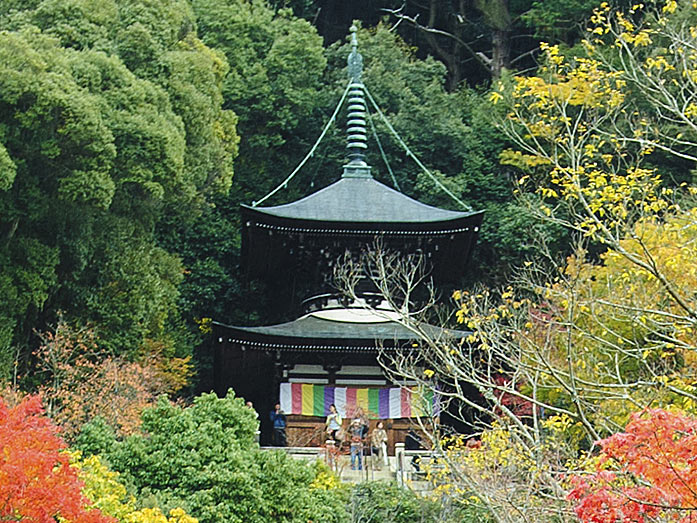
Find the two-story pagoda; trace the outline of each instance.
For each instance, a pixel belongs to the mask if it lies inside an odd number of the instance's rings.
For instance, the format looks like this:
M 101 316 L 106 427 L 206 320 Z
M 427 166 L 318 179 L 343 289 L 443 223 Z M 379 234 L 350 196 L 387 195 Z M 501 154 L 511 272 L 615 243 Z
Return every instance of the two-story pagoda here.
M 348 160 L 338 181 L 298 201 L 271 207 L 242 206 L 242 268 L 252 277 L 284 281 L 289 287 L 316 288 L 318 292 L 301 303 L 302 315 L 293 321 L 271 325 L 247 327 L 214 322 L 215 340 L 215 389 L 222 395 L 230 386 L 240 395 L 252 401 L 261 414 L 263 441 L 268 435 L 268 413 L 278 401 L 289 419 L 288 444 L 304 445 L 320 443 L 324 421 L 330 404 L 336 404 L 343 416 L 352 416 L 359 405 L 371 418 L 389 420 L 390 446 L 403 439 L 411 417 L 420 413 L 411 400 L 409 384 L 390 384 L 377 361 L 378 351 L 419 347 L 414 333 L 397 320 L 397 312 L 389 309 L 386 300 L 368 287 L 352 302 L 326 284 L 335 264 L 347 252 L 356 255 L 375 244 L 377 238 L 386 249 L 403 254 L 418 253 L 428 261 L 434 282 L 455 281 L 464 274 L 482 219 L 483 212 L 460 212 L 438 208 L 421 203 L 375 180 L 365 160 L 367 145 L 365 92 L 361 78 L 363 57 L 357 52 L 355 28 L 352 28 L 352 51 L 349 57 L 348 118 Z M 439 327 L 423 326 L 437 332 Z

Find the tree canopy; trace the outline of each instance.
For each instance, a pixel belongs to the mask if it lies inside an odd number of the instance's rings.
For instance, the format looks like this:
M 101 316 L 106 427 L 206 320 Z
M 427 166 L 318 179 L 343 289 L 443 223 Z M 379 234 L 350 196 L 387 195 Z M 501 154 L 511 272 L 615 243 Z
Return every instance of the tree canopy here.
M 220 399 L 213 394 L 204 394 L 196 398 L 192 406 L 183 408 L 162 401 L 156 407 L 143 411 L 143 432 L 120 441 L 111 438 L 99 424 L 88 425 L 78 441 L 78 446 L 91 452 L 99 451 L 126 483 L 134 487 L 139 497 L 152 495 L 164 506 L 181 506 L 203 523 L 249 521 L 342 521 L 345 515 L 338 491 L 310 487 L 319 472 L 295 460 L 282 451 L 261 451 L 253 441 L 258 424 L 255 413 L 230 391 L 226 397 Z
M 89 501 L 82 493 L 83 484 L 74 468 L 70 466 L 68 454 L 62 452 L 67 445 L 57 436 L 58 429 L 42 412 L 39 397 L 28 397 L 12 408 L 0 399 L 0 494 L 3 500 L 0 515 L 4 520 L 27 521 L 39 523 L 50 523 L 60 517 L 78 523 L 112 523 L 113 519 L 90 507 Z
M 156 244 L 155 228 L 166 217 L 179 216 L 180 220 L 200 213 L 210 195 L 229 190 L 232 177 L 232 160 L 237 151 L 236 115 L 222 107 L 222 83 L 228 68 L 224 57 L 204 45 L 195 35 L 193 14 L 187 2 L 145 5 L 140 2 L 103 2 L 99 9 L 87 2 L 45 2 L 21 8 L 8 3 L 2 6 L 0 49 L 3 58 L 2 101 L 0 223 L 2 231 L 0 282 L 5 299 L 1 307 L 3 352 L 25 363 L 28 351 L 34 344 L 32 331 L 56 322 L 56 311 L 63 310 L 67 320 L 95 325 L 101 340 L 114 354 L 137 354 L 148 340 L 164 343 L 172 352 L 188 353 L 178 309 L 179 285 L 184 270 L 179 259 Z
M 651 3 L 519 0 L 338 2 L 334 0 L 7 0 L 0 5 L 0 359 L 0 391 L 10 380 L 12 393 L 42 392 L 49 415 L 90 456 L 69 458 L 34 399 L 13 409 L 0 402 L 1 429 L 21 427 L 6 438 L 5 481 L 25 477 L 42 485 L 51 512 L 30 517 L 98 518 L 94 507 L 118 498 L 108 515 L 126 521 L 340 521 L 370 512 L 379 519 L 397 498 L 407 520 L 419 513 L 446 517 L 433 505 L 371 485 L 353 495 L 321 487 L 324 470 L 300 466 L 281 454 L 260 452 L 252 440 L 258 422 L 238 397 L 198 396 L 190 407 L 155 397 L 208 388 L 201 356 L 196 379 L 191 364 L 211 319 L 250 325 L 292 313 L 292 304 L 275 304 L 275 293 L 240 272 L 239 204 L 255 202 L 279 184 L 311 148 L 346 86 L 347 28 L 356 18 L 366 86 L 394 127 L 442 185 L 486 217 L 469 276 L 455 295 L 454 321 L 470 331 L 466 344 L 425 343 L 419 359 L 391 360 L 391 370 L 449 399 L 477 439 L 473 445 L 432 432 L 444 459 L 427 472 L 440 493 L 477 518 L 519 522 L 521 513 L 547 520 L 660 517 L 679 521 L 683 510 L 694 508 L 689 457 L 695 407 L 695 165 L 697 154 L 697 11 L 690 0 Z M 452 209 L 460 206 L 408 158 L 371 107 L 368 160 L 377 179 L 426 203 Z M 288 203 L 338 179 L 345 158 L 343 124 L 334 127 L 300 173 L 267 203 Z M 42 503 L 12 497 L 14 517 Z M 66 493 L 64 501 L 48 493 L 59 475 Z M 12 437 L 33 452 L 24 463 Z M 668 459 L 645 461 L 644 447 Z

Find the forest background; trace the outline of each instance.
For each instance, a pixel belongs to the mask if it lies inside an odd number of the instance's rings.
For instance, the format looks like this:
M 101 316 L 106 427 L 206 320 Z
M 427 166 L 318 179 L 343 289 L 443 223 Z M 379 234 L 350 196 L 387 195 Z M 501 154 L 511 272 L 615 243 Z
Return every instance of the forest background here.
M 688 282 L 674 290 L 678 274 L 692 275 L 693 258 L 675 255 L 691 245 L 690 191 L 695 159 L 692 137 L 697 108 L 688 92 L 694 85 L 694 6 L 690 3 L 597 5 L 587 0 L 495 0 L 408 2 L 173 0 L 165 1 L 8 0 L 0 8 L 0 378 L 6 386 L 7 415 L 40 420 L 38 407 L 18 398 L 27 393 L 41 393 L 45 409 L 67 440 L 89 454 L 100 455 L 121 475 L 136 498 L 125 510 L 183 507 L 202 521 L 232 521 L 263 506 L 262 522 L 281 506 L 296 507 L 282 517 L 305 517 L 327 503 L 308 501 L 308 490 L 326 472 L 301 470 L 283 459 L 254 453 L 250 439 L 254 424 L 232 396 L 219 402 L 207 395 L 206 326 L 210 318 L 243 325 L 261 322 L 275 294 L 258 282 L 248 284 L 238 269 L 240 242 L 238 205 L 259 199 L 280 182 L 311 148 L 346 84 L 347 28 L 357 19 L 367 87 L 410 148 L 459 199 L 487 213 L 464 289 L 521 282 L 519 267 L 532 267 L 515 294 L 499 293 L 498 316 L 458 293 L 459 320 L 474 331 L 478 345 L 525 346 L 516 335 L 538 329 L 535 347 L 550 345 L 549 326 L 565 333 L 581 325 L 589 358 L 583 365 L 624 367 L 602 384 L 608 387 L 663 383 L 668 392 L 648 402 L 629 394 L 605 404 L 588 398 L 604 389 L 594 382 L 581 402 L 578 384 L 550 371 L 557 382 L 543 399 L 529 391 L 541 367 L 559 369 L 560 352 L 532 366 L 529 353 L 515 361 L 502 352 L 491 361 L 510 363 L 487 382 L 471 362 L 456 362 L 490 403 L 484 428 L 503 411 L 522 431 L 505 434 L 525 441 L 526 414 L 508 408 L 511 395 L 560 415 L 559 426 L 580 424 L 569 454 L 592 448 L 595 440 L 624 428 L 632 410 L 624 404 L 608 424 L 602 418 L 621 401 L 636 407 L 678 405 L 690 413 L 692 378 L 673 381 L 691 363 L 693 311 Z M 396 178 L 390 177 L 373 142 L 368 156 L 378 179 L 424 202 L 450 208 L 458 207 L 406 158 L 378 120 L 375 127 Z M 285 203 L 336 180 L 343 160 L 343 132 L 338 125 L 293 183 L 268 203 Z M 554 322 L 577 297 L 603 294 L 590 283 L 579 292 L 580 269 L 591 271 L 586 282 L 608 281 L 606 302 L 644 285 L 651 291 L 640 304 L 619 304 L 634 317 L 604 316 L 601 328 L 586 317 Z M 166 434 L 183 432 L 183 445 L 207 447 L 198 427 L 231 438 L 218 463 L 203 460 L 195 473 L 183 462 L 176 471 L 157 468 L 168 459 L 144 459 L 160 451 L 177 455 Z M 644 259 L 625 243 L 647 219 L 670 224 L 674 250 Z M 641 71 L 677 86 L 678 113 L 640 85 L 651 85 Z M 475 482 L 449 477 L 463 499 L 476 490 L 485 509 L 501 510 L 497 493 L 480 493 Z M 222 463 L 255 463 L 251 473 L 213 479 Z M 652 254 L 668 240 L 660 226 L 640 248 Z M 529 439 L 528 453 L 539 454 L 539 434 L 556 430 L 553 423 Z M 231 509 L 219 495 L 232 487 L 243 493 Z M 655 289 L 622 264 L 622 259 L 644 270 Z M 683 41 L 683 65 L 664 56 Z M 512 309 L 520 323 L 501 323 L 500 307 Z M 519 464 L 521 483 L 531 485 L 528 474 L 547 475 Z M 567 488 L 555 479 L 539 489 L 557 494 Z M 600 163 L 617 166 L 605 173 L 583 178 Z M 193 405 L 186 408 L 156 401 L 163 395 Z M 646 313 L 642 330 L 635 323 L 646 310 L 663 314 L 661 321 Z M 273 484 L 281 478 L 296 478 L 297 488 Z M 550 288 L 543 302 L 532 298 L 538 288 Z M 202 481 L 211 487 L 197 497 L 190 495 Z M 631 350 L 606 336 L 608 332 L 630 342 Z M 629 359 L 620 363 L 607 349 L 612 346 Z M 565 203 L 585 201 L 591 203 L 580 210 Z M 450 369 L 436 351 L 433 363 Z M 681 262 L 665 270 L 658 260 Z M 192 475 L 174 483 L 182 468 Z M 291 497 L 265 499 L 281 490 Z M 662 26 L 676 29 L 653 38 Z M 615 18 L 615 7 L 630 14 Z M 524 378 L 510 369 L 530 371 Z M 264 479 L 270 467 L 280 472 Z
M 450 41 L 432 38 L 405 22 L 390 30 L 397 20 L 386 11 L 402 4 L 301 2 L 275 6 L 260 2 L 102 2 L 98 4 L 72 2 L 3 2 L 2 182 L 0 224 L 2 230 L 0 368 L 5 380 L 16 374 L 37 384 L 35 349 L 41 344 L 40 333 L 54 331 L 59 322 L 93 330 L 106 356 L 187 358 L 201 341 L 196 321 L 205 318 L 244 324 L 259 322 L 272 292 L 245 284 L 238 270 L 240 239 L 238 205 L 259 199 L 286 177 L 308 151 L 332 112 L 345 83 L 346 35 L 354 18 L 373 28 L 359 35 L 366 65 L 365 80 L 387 116 L 414 151 L 459 198 L 488 215 L 472 270 L 472 281 L 504 282 L 511 266 L 533 251 L 530 231 L 538 226 L 511 197 L 515 175 L 497 159 L 506 142 L 487 118 L 488 103 L 483 95 L 493 75 L 476 56 L 491 53 L 496 6 L 472 5 L 461 13 L 447 2 L 433 2 L 433 22 L 463 17 L 457 38 L 477 27 L 477 44 L 470 54 L 456 50 L 469 79 L 430 56 Z M 290 201 L 337 179 L 343 160 L 342 128 L 338 126 L 290 187 L 269 204 Z M 426 203 L 453 207 L 453 203 L 408 160 L 377 120 L 378 132 L 400 189 Z M 508 22 L 510 50 L 507 62 L 531 64 L 540 37 L 550 36 L 534 2 L 502 15 Z M 572 43 L 580 34 L 575 24 L 590 14 L 591 3 L 569 14 L 560 5 L 560 25 L 552 31 Z M 369 160 L 381 181 L 394 186 L 373 143 Z M 554 242 L 562 234 L 548 231 Z

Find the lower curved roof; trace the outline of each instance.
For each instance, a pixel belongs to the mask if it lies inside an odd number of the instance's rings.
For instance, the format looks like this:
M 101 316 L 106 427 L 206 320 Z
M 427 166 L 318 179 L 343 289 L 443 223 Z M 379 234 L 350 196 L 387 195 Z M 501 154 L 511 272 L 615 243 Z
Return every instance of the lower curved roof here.
M 393 346 L 400 346 L 417 343 L 423 335 L 436 339 L 450 338 L 464 339 L 469 332 L 445 329 L 424 323 L 415 323 L 413 330 L 398 321 L 355 322 L 337 321 L 325 318 L 311 312 L 293 321 L 274 325 L 254 327 L 233 326 L 213 321 L 214 324 L 225 329 L 230 342 L 261 349 L 334 350 L 374 350 L 382 343 Z

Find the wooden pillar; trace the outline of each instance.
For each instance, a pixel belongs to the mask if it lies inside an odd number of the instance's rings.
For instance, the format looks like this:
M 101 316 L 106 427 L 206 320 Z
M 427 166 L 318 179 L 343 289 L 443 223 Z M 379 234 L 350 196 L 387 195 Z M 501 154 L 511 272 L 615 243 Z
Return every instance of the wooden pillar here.
M 328 375 L 327 379 L 329 385 L 336 385 L 336 375 L 339 370 L 341 370 L 341 365 L 331 364 L 325 364 L 323 367 L 325 371 L 327 371 Z

